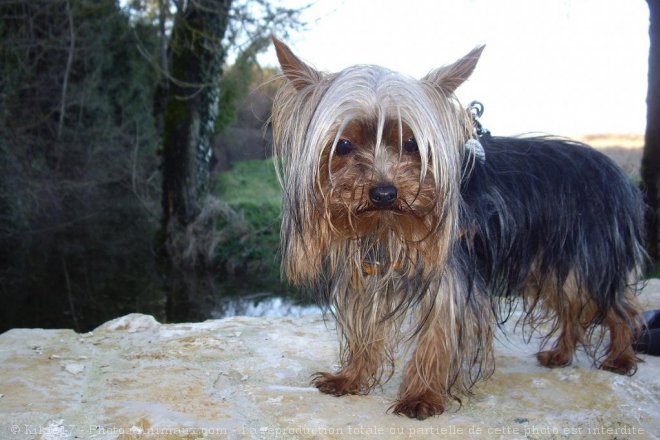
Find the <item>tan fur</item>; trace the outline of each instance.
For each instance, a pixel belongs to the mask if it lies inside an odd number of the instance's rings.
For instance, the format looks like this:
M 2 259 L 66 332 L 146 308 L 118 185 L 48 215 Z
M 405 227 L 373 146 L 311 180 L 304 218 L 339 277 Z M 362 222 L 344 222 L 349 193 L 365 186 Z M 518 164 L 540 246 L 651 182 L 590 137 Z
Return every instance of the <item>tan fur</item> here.
M 484 360 L 490 360 L 490 319 L 472 314 L 457 286 L 446 286 L 441 268 L 451 264 L 448 254 L 458 238 L 459 189 L 454 183 L 461 179 L 464 140 L 472 133 L 470 119 L 446 89 L 457 85 L 476 62 L 475 54 L 420 82 L 380 69 L 349 69 L 338 74 L 322 75 L 302 62 L 282 42 L 274 41 L 287 83 L 276 96 L 272 118 L 276 167 L 285 192 L 282 234 L 283 273 L 295 284 L 315 283 L 327 278 L 321 289 L 326 289 L 341 339 L 339 373 L 318 373 L 313 382 L 322 391 L 334 395 L 366 393 L 393 373 L 395 348 L 401 340 L 418 339 L 414 357 L 407 369 L 397 412 L 412 414 L 405 401 L 426 397 L 419 410 L 419 417 L 442 412 L 447 398 L 464 394 L 480 375 Z M 383 182 L 392 183 L 399 191 L 396 205 L 386 211 L 374 210 L 368 200 L 369 189 Z M 356 153 L 344 157 L 334 152 L 340 138 L 356 145 Z M 402 145 L 415 133 L 420 154 L 407 154 Z M 402 326 L 405 316 L 417 316 L 406 330 Z M 351 88 L 351 101 L 344 102 L 345 87 Z M 465 327 L 464 319 L 481 320 Z M 488 314 L 490 309 L 486 304 L 478 315 Z
M 461 286 L 449 276 L 440 290 L 443 294 L 425 297 L 422 306 L 417 312 L 424 314 L 429 311 L 428 316 L 418 317 L 425 322 L 416 339 L 416 345 L 411 359 L 406 367 L 398 401 L 391 408 L 394 412 L 421 419 L 443 412 L 448 402 L 452 400 L 461 401 L 461 397 L 470 394 L 472 387 L 477 380 L 491 376 L 494 367 L 492 345 L 492 333 L 489 323 L 493 320 L 490 304 L 486 301 L 476 304 L 476 307 L 469 307 L 460 291 Z
M 355 66 L 338 73 L 324 74 L 303 63 L 284 43 L 273 39 L 286 81 L 275 98 L 272 117 L 274 162 L 283 188 L 282 251 L 282 272 L 292 283 L 309 286 L 319 292 L 335 317 L 340 338 L 340 367 L 335 373 L 319 372 L 312 381 L 322 392 L 334 395 L 365 394 L 394 375 L 396 349 L 402 342 L 413 346 L 393 412 L 421 419 L 443 412 L 452 401 L 461 401 L 477 381 L 490 375 L 494 368 L 492 340 L 495 307 L 490 296 L 475 289 L 468 293 L 469 277 L 455 250 L 460 238 L 473 233 L 461 229 L 462 200 L 459 187 L 466 164 L 474 163 L 474 153 L 465 149 L 465 143 L 473 134 L 472 120 L 452 93 L 472 73 L 483 48 L 478 48 L 451 65 L 435 70 L 420 81 L 374 66 Z M 548 274 L 538 274 L 522 299 L 527 314 L 522 323 L 535 328 L 551 323 L 549 337 L 559 335 L 554 348 L 538 353 L 538 360 L 547 367 L 569 364 L 577 344 L 585 342 L 602 317 L 612 338 L 602 368 L 630 372 L 636 361 L 629 344 L 633 336 L 625 317 L 637 315 L 631 298 L 621 301 L 623 311 L 615 308 L 600 318 L 594 304 L 572 275 L 559 287 Z M 369 195 L 372 189 L 387 186 L 397 189 L 396 198 L 386 207 L 378 205 Z M 410 151 L 405 147 L 414 136 L 417 148 Z

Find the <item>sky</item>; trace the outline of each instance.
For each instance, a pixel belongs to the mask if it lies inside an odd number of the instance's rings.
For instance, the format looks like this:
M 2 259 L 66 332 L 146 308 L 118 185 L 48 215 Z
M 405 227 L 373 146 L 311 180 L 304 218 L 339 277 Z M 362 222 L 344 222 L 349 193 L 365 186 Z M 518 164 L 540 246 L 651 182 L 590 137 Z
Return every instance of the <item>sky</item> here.
M 432 69 L 455 61 L 477 45 L 485 44 L 486 48 L 473 76 L 456 92 L 463 105 L 478 99 L 486 108 L 481 123 L 494 134 L 503 135 L 537 132 L 571 136 L 600 133 L 643 133 L 646 125 L 646 103 L 648 52 L 648 6 L 644 0 L 317 0 L 304 12 L 302 19 L 308 24 L 306 30 L 290 34 L 286 42 L 299 57 L 320 70 L 337 71 L 355 64 L 377 64 L 419 78 Z M 262 64 L 276 65 L 276 57 L 272 48 L 259 59 Z M 305 0 L 281 0 L 280 4 L 292 7 L 310 3 Z

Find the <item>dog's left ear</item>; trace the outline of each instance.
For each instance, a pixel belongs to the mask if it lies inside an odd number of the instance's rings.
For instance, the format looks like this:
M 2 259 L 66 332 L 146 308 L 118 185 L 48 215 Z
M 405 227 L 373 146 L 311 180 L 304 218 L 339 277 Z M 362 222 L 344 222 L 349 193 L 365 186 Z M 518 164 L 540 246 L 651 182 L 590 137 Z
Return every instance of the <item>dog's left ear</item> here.
M 482 45 L 475 48 L 466 55 L 450 65 L 438 68 L 432 71 L 423 78 L 422 81 L 430 83 L 444 91 L 448 95 L 454 93 L 456 89 L 470 77 L 474 70 L 485 46 Z
M 321 73 L 306 64 L 295 55 L 288 46 L 274 36 L 271 36 L 281 68 L 283 74 L 294 86 L 298 91 L 309 85 L 318 82 L 322 77 Z

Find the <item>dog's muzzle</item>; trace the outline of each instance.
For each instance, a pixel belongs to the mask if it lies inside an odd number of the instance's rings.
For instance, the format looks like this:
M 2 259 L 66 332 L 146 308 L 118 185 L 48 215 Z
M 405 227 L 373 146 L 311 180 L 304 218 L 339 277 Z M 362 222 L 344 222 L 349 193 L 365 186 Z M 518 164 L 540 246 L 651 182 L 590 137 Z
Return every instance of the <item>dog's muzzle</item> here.
M 390 184 L 380 184 L 373 187 L 369 190 L 369 199 L 371 203 L 374 207 L 379 209 L 388 208 L 394 205 L 397 198 L 397 188 Z

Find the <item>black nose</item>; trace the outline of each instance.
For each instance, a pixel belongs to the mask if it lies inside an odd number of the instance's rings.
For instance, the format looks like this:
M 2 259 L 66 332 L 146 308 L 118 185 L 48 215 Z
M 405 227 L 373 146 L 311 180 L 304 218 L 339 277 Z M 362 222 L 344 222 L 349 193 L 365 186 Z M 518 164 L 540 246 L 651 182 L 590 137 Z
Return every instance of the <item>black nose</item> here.
M 397 189 L 393 185 L 387 184 L 380 184 L 377 186 L 372 187 L 369 191 L 369 198 L 373 206 L 377 208 L 385 208 L 389 207 L 393 205 L 397 197 Z

